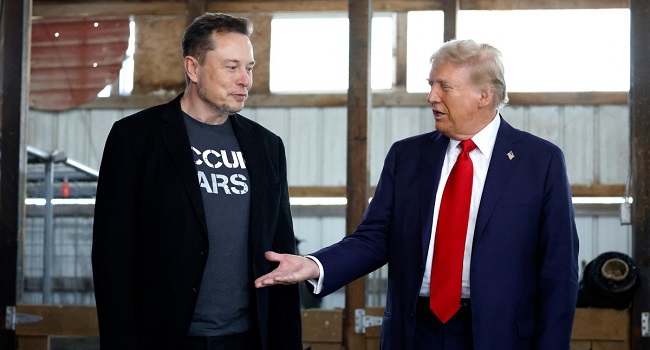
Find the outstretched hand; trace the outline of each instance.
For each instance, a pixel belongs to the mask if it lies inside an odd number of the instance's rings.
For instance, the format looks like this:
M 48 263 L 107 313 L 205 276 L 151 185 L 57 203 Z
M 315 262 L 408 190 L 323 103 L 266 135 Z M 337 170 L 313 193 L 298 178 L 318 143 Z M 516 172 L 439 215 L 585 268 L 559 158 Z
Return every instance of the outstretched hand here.
M 316 262 L 306 257 L 288 254 L 279 254 L 268 250 L 265 254 L 265 258 L 270 261 L 278 262 L 279 266 L 274 270 L 256 279 L 254 283 L 257 288 L 281 284 L 286 285 L 293 284 L 313 278 L 318 278 L 320 274 L 318 266 Z

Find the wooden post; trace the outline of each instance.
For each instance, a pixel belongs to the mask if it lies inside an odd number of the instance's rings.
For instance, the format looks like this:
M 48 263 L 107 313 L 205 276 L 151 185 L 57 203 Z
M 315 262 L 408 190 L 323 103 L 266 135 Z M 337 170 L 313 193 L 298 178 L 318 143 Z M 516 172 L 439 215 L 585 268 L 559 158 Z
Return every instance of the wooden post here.
M 396 18 L 396 61 L 395 84 L 394 89 L 400 91 L 406 91 L 407 79 L 407 56 L 408 12 L 398 12 Z
M 251 92 L 252 94 L 269 95 L 270 93 L 270 55 L 271 33 L 271 28 L 272 16 L 268 15 L 257 14 L 248 17 L 254 23 L 254 31 L 251 40 L 253 45 L 255 61 L 253 85 Z
M 26 151 L 25 136 L 25 125 L 27 106 L 29 67 L 31 0 L 15 1 L 4 1 L 4 8 L 1 15 L 2 70 L 2 100 L 0 112 L 1 133 L 0 150 L 1 157 L 0 171 L 0 349 L 15 349 L 15 330 L 5 327 L 5 313 L 8 307 L 15 307 L 19 288 L 17 268 L 17 260 L 22 258 L 22 254 L 18 254 L 20 248 L 19 244 L 23 229 L 25 186 Z
M 631 28 L 631 44 L 630 48 L 631 62 L 631 84 L 629 97 L 631 129 L 632 177 L 633 185 L 632 221 L 633 247 L 633 255 L 639 271 L 641 285 L 635 295 L 632 306 L 631 321 L 631 342 L 633 350 L 650 349 L 650 338 L 641 336 L 641 313 L 650 311 L 650 179 L 648 175 L 650 171 L 650 109 L 650 67 L 647 62 L 650 52 L 648 45 L 650 41 L 650 2 L 643 0 L 630 0 Z
M 349 85 L 347 107 L 348 115 L 347 188 L 346 229 L 347 234 L 352 233 L 358 225 L 367 206 L 368 200 L 368 152 L 367 147 L 368 125 L 372 104 L 372 93 L 370 83 L 370 54 L 372 10 L 373 0 L 349 0 Z M 365 276 L 347 285 L 344 320 L 344 347 L 348 350 L 365 350 L 365 335 L 355 333 L 355 309 L 365 308 Z
M 443 42 L 446 42 L 456 38 L 457 16 L 459 10 L 459 6 L 460 0 L 444 0 L 443 3 L 444 25 Z
M 207 6 L 207 0 L 188 0 L 186 4 L 187 12 L 187 16 L 186 18 L 188 26 L 198 17 L 202 15 L 206 12 Z

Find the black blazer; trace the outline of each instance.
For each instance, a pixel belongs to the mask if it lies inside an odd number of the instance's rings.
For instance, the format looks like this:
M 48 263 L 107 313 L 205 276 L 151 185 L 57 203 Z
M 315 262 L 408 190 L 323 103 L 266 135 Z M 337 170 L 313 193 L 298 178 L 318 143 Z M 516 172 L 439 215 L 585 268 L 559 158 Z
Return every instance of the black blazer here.
M 180 106 L 180 95 L 169 103 L 147 109 L 118 121 L 114 124 L 107 139 L 100 169 L 95 209 L 92 257 L 96 301 L 102 350 L 113 349 L 179 349 L 187 334 L 194 310 L 209 248 L 204 209 L 192 154 Z M 280 138 L 260 125 L 237 114 L 230 116 L 250 177 L 249 253 L 253 260 L 253 279 L 271 271 L 275 266 L 263 257 L 266 250 L 296 254 L 289 200 L 284 145 Z M 298 285 L 254 289 L 255 303 L 264 350 L 302 349 L 300 309 Z

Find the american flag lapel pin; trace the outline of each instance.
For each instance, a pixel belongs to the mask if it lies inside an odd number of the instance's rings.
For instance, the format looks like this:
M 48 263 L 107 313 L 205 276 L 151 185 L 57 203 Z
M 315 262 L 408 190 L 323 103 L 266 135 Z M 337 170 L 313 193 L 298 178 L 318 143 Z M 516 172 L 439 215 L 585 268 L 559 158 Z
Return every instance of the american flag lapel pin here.
M 515 156 L 513 152 L 511 151 L 507 153 L 507 155 L 510 161 L 511 160 L 514 158 L 515 158 Z

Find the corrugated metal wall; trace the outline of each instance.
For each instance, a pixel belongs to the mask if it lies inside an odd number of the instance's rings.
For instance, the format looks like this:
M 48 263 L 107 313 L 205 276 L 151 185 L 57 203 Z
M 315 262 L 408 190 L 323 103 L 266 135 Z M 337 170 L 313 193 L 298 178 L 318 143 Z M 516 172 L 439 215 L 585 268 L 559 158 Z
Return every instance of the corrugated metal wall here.
M 627 106 L 545 106 L 505 107 L 501 114 L 513 126 L 540 136 L 556 144 L 564 150 L 571 184 L 625 184 L 629 168 L 629 111 Z M 287 150 L 289 186 L 344 186 L 346 181 L 346 109 L 342 107 L 326 108 L 246 108 L 242 114 L 262 124 L 283 138 Z M 47 151 L 62 150 L 71 158 L 95 169 L 99 168 L 104 142 L 113 122 L 136 110 L 76 110 L 71 112 L 50 113 L 31 111 L 28 120 L 27 144 Z M 393 141 L 432 130 L 433 122 L 429 106 L 417 107 L 374 107 L 369 126 L 370 184 L 374 186 L 379 178 L 385 155 Z M 622 226 L 616 213 L 611 211 L 592 211 L 580 210 L 577 223 L 581 244 L 580 259 L 583 266 L 604 251 L 616 251 L 631 254 L 631 226 Z M 301 214 L 294 217 L 296 235 L 301 240 L 300 253 L 308 253 L 337 241 L 345 235 L 345 218 L 340 213 L 332 214 Z M 80 233 L 78 228 L 65 225 L 56 228 L 58 240 L 62 255 L 67 251 L 84 254 L 78 247 L 87 247 L 91 232 Z M 336 293 L 324 300 L 323 307 L 343 307 L 343 293 Z M 26 241 L 38 242 L 38 225 L 28 225 Z M 59 297 L 63 301 L 88 303 L 88 297 Z M 382 305 L 383 296 L 369 296 L 368 305 Z M 82 240 L 76 245 L 66 242 L 72 239 Z M 82 231 L 90 231 L 91 225 L 85 224 Z M 375 273 L 375 277 L 386 274 L 383 270 Z M 54 264 L 67 264 L 64 258 Z M 70 269 L 60 266 L 52 271 Z M 39 254 L 37 249 L 25 254 Z M 39 296 L 31 295 L 34 303 Z M 81 277 L 90 271 L 83 270 Z
M 571 184 L 624 184 L 627 176 L 629 160 L 629 135 L 628 106 L 612 106 L 555 106 L 507 107 L 501 113 L 511 125 L 554 142 L 564 150 Z M 342 107 L 329 108 L 268 108 L 246 109 L 242 114 L 262 124 L 283 138 L 287 151 L 290 186 L 345 186 L 346 162 L 346 109 Z M 105 139 L 113 122 L 136 111 L 132 110 L 76 110 L 71 112 L 51 113 L 31 111 L 29 116 L 27 141 L 29 145 L 45 150 L 57 149 L 65 152 L 71 158 L 98 170 Z M 370 123 L 369 147 L 370 153 L 370 183 L 375 184 L 378 179 L 386 152 L 394 140 L 430 131 L 434 127 L 429 107 L 381 107 L 374 109 Z

